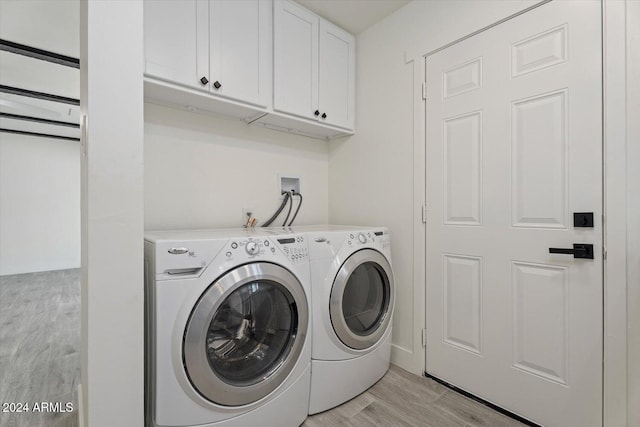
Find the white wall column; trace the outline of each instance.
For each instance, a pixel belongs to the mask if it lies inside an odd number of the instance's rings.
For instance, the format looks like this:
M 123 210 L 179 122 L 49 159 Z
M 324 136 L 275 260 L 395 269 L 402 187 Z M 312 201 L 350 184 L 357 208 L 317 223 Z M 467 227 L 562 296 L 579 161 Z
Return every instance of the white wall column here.
M 84 116 L 82 146 L 82 284 L 81 289 L 82 303 L 82 424 L 93 427 L 110 426 L 143 426 L 143 115 L 143 9 L 141 1 L 81 0 L 81 110 Z

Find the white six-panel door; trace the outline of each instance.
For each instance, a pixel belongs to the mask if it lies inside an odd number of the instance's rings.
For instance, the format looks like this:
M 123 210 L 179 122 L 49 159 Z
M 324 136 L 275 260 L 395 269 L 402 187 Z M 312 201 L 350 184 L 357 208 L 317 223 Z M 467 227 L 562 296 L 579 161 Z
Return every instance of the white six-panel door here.
M 600 1 L 553 1 L 432 55 L 426 58 L 427 102 L 427 236 L 426 267 L 427 289 L 427 372 L 535 422 L 550 426 L 602 426 L 602 267 L 602 177 L 601 34 Z M 594 259 L 578 259 L 566 254 L 549 254 L 549 248 L 572 248 L 574 243 L 594 244 Z M 594 212 L 594 228 L 574 228 L 574 212 Z

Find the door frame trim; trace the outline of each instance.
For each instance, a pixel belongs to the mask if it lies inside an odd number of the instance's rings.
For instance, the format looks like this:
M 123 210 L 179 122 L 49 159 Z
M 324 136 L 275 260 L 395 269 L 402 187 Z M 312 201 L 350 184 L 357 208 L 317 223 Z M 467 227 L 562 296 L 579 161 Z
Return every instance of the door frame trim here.
M 640 137 L 640 127 L 629 120 L 633 106 L 629 98 L 627 76 L 640 72 L 638 61 L 633 62 L 628 44 L 632 41 L 632 25 L 626 26 L 632 11 L 638 12 L 640 8 L 633 5 L 631 1 L 602 0 L 603 92 L 603 240 L 607 253 L 603 266 L 604 297 L 603 342 L 603 426 L 640 426 L 640 420 L 633 419 L 640 409 L 638 403 L 631 400 L 640 395 L 640 368 L 631 367 L 629 362 L 640 356 L 640 346 L 630 339 L 640 328 L 640 290 L 633 288 L 631 284 L 640 283 L 640 270 L 631 254 L 640 249 L 639 225 L 629 213 L 640 208 L 640 177 L 640 173 L 626 166 L 640 162 L 640 149 L 634 149 L 628 141 Z M 422 219 L 426 196 L 426 102 L 422 96 L 427 56 L 527 12 L 548 2 L 544 0 L 481 29 L 426 53 L 406 52 L 406 64 L 413 67 L 414 101 L 414 210 L 413 219 L 414 251 L 414 342 L 419 343 L 426 320 L 426 227 Z M 426 350 L 418 344 L 414 346 L 414 351 L 407 368 L 415 372 L 424 372 L 426 368 Z

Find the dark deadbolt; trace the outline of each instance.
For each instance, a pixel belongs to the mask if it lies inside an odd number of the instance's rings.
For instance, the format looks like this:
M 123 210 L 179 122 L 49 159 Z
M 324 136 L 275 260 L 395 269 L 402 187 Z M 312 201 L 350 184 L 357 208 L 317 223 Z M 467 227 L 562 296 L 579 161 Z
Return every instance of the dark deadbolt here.
M 573 213 L 574 219 L 574 227 L 579 227 L 594 228 L 594 221 L 593 212 L 583 212 L 579 213 Z
M 549 253 L 556 254 L 571 254 L 575 258 L 590 259 L 594 259 L 594 255 L 593 244 L 586 244 L 578 243 L 580 244 L 573 243 L 573 249 L 561 248 L 549 248 Z

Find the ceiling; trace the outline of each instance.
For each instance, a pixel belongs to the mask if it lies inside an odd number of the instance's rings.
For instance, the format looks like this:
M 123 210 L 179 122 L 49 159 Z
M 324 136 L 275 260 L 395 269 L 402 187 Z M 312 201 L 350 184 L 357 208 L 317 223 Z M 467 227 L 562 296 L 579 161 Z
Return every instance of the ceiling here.
M 352 33 L 357 34 L 389 15 L 410 2 L 412 0 L 297 0 L 297 2 L 328 20 Z
M 75 58 L 79 57 L 80 0 L 0 0 L 0 39 L 21 44 Z M 0 85 L 36 91 L 79 100 L 79 69 L 72 68 L 0 50 Z M 18 119 L 15 115 L 32 117 L 68 123 L 78 123 L 80 114 L 78 106 L 0 92 L 0 128 L 78 138 L 81 130 L 73 127 Z M 411 0 L 296 0 L 301 4 L 321 16 L 352 33 L 357 34 L 407 4 Z

